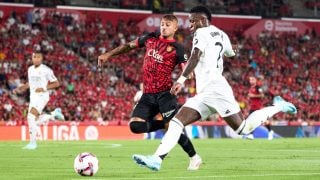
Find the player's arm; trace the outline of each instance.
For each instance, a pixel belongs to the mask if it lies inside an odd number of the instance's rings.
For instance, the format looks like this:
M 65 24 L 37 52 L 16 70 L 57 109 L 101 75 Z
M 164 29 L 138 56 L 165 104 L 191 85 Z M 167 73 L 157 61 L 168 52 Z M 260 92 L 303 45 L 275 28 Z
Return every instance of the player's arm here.
M 60 86 L 60 82 L 57 80 L 55 81 L 47 83 L 49 84 L 44 88 L 38 88 L 34 91 L 38 93 L 41 92 L 46 92 L 46 91 L 55 89 L 59 87 Z
M 187 78 L 194 70 L 198 63 L 200 59 L 201 53 L 201 51 L 196 47 L 195 47 L 189 59 L 188 60 L 187 64 L 185 68 L 182 73 L 182 77 L 181 75 L 180 78 L 183 77 Z M 183 85 L 183 83 L 185 81 L 181 81 Z M 178 80 L 177 82 L 179 82 Z
M 223 36 L 223 44 L 225 48 L 225 50 L 224 55 L 229 58 L 231 58 L 235 57 L 236 53 L 240 50 L 238 50 L 238 46 L 236 44 L 232 44 L 230 40 L 228 35 L 226 33 L 222 32 Z
M 176 95 L 181 91 L 182 87 L 182 86 L 184 82 L 194 70 L 198 63 L 200 59 L 201 54 L 202 52 L 196 47 L 195 47 L 189 59 L 188 58 L 188 62 L 180 77 L 178 79 L 174 84 L 170 92 L 175 95 Z
M 60 83 L 56 77 L 51 69 L 49 69 L 47 74 L 46 75 L 46 80 L 50 83 L 47 83 L 46 87 L 45 87 L 38 88 L 34 91 L 38 93 L 41 92 L 46 92 L 46 91 L 55 89 L 59 87 L 60 85 Z
M 48 83 L 47 88 L 46 86 L 47 90 L 52 90 L 58 88 L 60 86 L 60 82 L 58 80 Z
M 12 91 L 14 94 L 21 93 L 27 90 L 28 88 L 29 90 L 29 83 L 25 83 L 27 84 L 24 84 L 16 88 Z
M 122 54 L 126 53 L 132 50 L 133 49 L 137 48 L 137 44 L 135 39 L 134 41 L 132 41 L 128 43 L 121 45 L 114 49 L 103 54 L 99 56 L 98 57 L 98 66 L 101 67 L 103 63 L 107 61 L 109 58 Z
M 181 69 L 184 70 L 187 64 L 187 60 L 186 62 L 180 64 Z M 195 75 L 194 76 L 194 72 L 192 72 L 188 77 L 188 79 L 193 79 Z

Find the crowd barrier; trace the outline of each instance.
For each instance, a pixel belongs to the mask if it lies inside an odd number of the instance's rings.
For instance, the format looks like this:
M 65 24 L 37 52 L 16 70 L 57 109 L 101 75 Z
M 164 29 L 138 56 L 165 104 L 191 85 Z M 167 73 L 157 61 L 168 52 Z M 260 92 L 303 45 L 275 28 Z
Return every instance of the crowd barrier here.
M 67 140 L 126 140 L 134 140 L 146 138 L 151 139 L 161 139 L 164 133 L 161 129 L 154 134 L 147 136 L 140 134 L 133 134 L 130 130 L 126 122 L 121 125 L 113 124 L 103 124 L 96 122 L 53 122 L 46 125 L 39 126 L 37 137 L 38 140 L 52 140 L 56 141 Z M 202 139 L 209 138 L 243 138 L 238 135 L 227 125 L 223 122 L 218 123 L 216 122 L 202 122 L 185 127 L 185 133 L 191 138 L 198 138 Z M 311 125 L 292 123 L 293 124 L 279 125 L 273 125 L 272 128 L 275 138 L 284 137 L 295 137 L 299 138 L 304 137 L 320 137 L 320 123 L 315 123 Z M 29 139 L 28 126 L 26 125 L 20 125 L 9 123 L 0 124 L 0 141 L 17 140 L 25 141 Z M 263 126 L 259 126 L 253 133 L 256 138 L 268 138 L 268 130 Z
M 52 123 L 45 125 L 39 126 L 38 130 L 37 139 L 40 140 L 52 140 L 56 141 L 65 140 L 106 140 L 139 139 L 143 139 L 143 134 L 136 134 L 132 133 L 127 125 L 102 125 L 98 123 L 86 123 L 67 122 L 63 123 Z M 24 141 L 29 139 L 28 126 L 26 125 L 8 125 L 4 124 L 0 126 L 0 141 L 13 140 L 20 140 Z

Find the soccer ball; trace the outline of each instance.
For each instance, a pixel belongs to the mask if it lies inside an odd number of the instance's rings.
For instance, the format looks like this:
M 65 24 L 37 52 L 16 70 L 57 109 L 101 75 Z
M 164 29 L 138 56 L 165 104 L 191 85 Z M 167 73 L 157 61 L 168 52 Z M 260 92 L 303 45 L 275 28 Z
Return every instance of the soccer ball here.
M 93 176 L 98 170 L 98 160 L 96 156 L 94 154 L 86 152 L 84 152 L 77 155 L 74 161 L 74 168 L 75 172 L 82 176 Z

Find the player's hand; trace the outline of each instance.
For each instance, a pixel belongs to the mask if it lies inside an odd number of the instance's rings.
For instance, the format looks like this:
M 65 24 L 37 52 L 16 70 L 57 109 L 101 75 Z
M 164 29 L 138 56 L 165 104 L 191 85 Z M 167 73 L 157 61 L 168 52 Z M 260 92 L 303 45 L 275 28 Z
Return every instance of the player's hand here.
M 237 44 L 233 44 L 232 47 L 235 54 L 237 54 L 239 51 L 239 46 Z
M 183 85 L 183 84 L 176 82 L 175 82 L 170 91 L 171 94 L 176 95 L 180 92 L 181 92 Z
M 42 88 L 38 88 L 34 91 L 37 93 L 45 92 L 46 91 Z
M 102 67 L 103 63 L 107 61 L 110 57 L 111 56 L 107 53 L 106 53 L 104 54 L 103 54 L 99 56 L 98 57 L 98 67 Z

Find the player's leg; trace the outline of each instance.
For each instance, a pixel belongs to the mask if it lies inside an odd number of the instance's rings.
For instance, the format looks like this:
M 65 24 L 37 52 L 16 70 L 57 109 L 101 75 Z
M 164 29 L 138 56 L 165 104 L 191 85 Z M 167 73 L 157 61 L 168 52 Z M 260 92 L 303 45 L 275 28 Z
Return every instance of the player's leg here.
M 223 117 L 226 121 L 237 133 L 242 135 L 249 134 L 256 128 L 266 121 L 271 117 L 277 113 L 280 112 L 285 112 L 291 114 L 295 114 L 297 111 L 294 105 L 293 104 L 283 100 L 281 97 L 277 96 L 274 100 L 273 106 L 264 107 L 264 108 L 255 111 L 248 116 L 246 120 L 245 121 L 241 112 L 231 115 L 232 116 Z
M 189 164 L 187 169 L 190 170 L 198 170 L 200 167 L 202 163 L 202 159 L 201 158 L 196 151 L 191 141 L 187 136 L 187 135 L 182 132 L 179 138 L 178 143 L 189 156 L 190 159 Z M 190 107 L 188 111 L 188 107 L 184 107 L 185 109 L 180 113 L 186 113 L 186 117 L 188 115 L 191 119 L 182 120 L 182 122 L 184 125 L 185 126 L 200 119 L 201 119 L 201 117 L 199 113 Z M 176 119 L 183 119 L 185 118 L 181 116 L 177 116 Z M 189 116 L 188 114 L 186 111 L 187 111 L 189 112 Z
M 252 131 L 250 134 L 243 135 L 243 138 L 246 139 L 250 140 L 254 140 L 254 136 Z M 250 114 L 256 110 L 254 110 L 250 109 L 249 114 Z
M 233 130 L 235 130 L 238 134 L 243 135 L 250 134 L 253 130 L 259 126 L 264 122 L 275 114 L 281 111 L 293 114 L 295 114 L 297 111 L 293 104 L 285 101 L 279 96 L 274 98 L 273 106 L 266 107 L 255 111 L 249 115 L 245 121 L 238 104 L 234 97 L 231 87 L 225 79 L 217 84 L 216 92 L 217 96 L 209 96 L 204 99 L 204 102 L 215 108 L 217 110 L 221 117 L 223 117 Z
M 134 133 L 144 133 L 151 132 L 155 131 L 159 129 L 164 129 L 165 125 L 166 124 L 162 121 L 154 120 L 154 118 L 159 112 L 158 104 L 157 104 L 155 95 L 147 94 L 143 94 L 140 100 L 134 108 L 129 124 L 130 130 Z
M 165 125 L 166 124 L 162 121 L 151 119 L 153 120 L 146 120 L 139 117 L 132 117 L 130 120 L 129 124 L 130 130 L 134 133 L 144 133 L 153 132 L 159 129 L 164 129 Z
M 25 149 L 36 149 L 37 147 L 36 141 L 37 127 L 36 119 L 39 117 L 39 112 L 33 107 L 28 108 L 30 109 L 27 115 L 27 119 L 28 123 L 30 138 L 30 143 L 23 148 Z
M 30 98 L 29 111 L 27 116 L 29 128 L 30 136 L 30 143 L 24 148 L 27 149 L 36 149 L 37 147 L 36 141 L 36 137 L 38 126 L 36 121 L 37 121 L 44 108 L 47 104 L 49 100 L 49 96 L 31 96 Z
M 274 133 L 272 129 L 271 128 L 271 124 L 269 120 L 267 120 L 264 124 L 265 128 L 266 127 L 268 131 L 268 140 L 272 140 L 274 135 Z
M 139 155 L 137 154 L 133 155 L 133 158 L 136 163 L 143 166 L 147 167 L 152 170 L 158 171 L 161 167 L 161 164 L 163 159 L 173 148 L 177 143 L 181 135 L 183 129 L 185 125 L 187 125 L 200 119 L 200 117 L 199 113 L 195 110 L 188 107 L 182 107 L 179 111 L 177 115 L 170 121 L 168 130 L 164 136 L 154 155 L 150 156 Z
M 48 113 L 44 113 L 39 116 L 38 120 L 37 125 L 41 125 L 46 123 L 50 120 L 56 120 L 54 119 L 60 120 L 64 120 L 64 114 L 63 116 L 61 108 L 56 108 L 55 110 Z
M 46 123 L 51 119 L 53 119 L 53 115 L 50 113 L 46 114 L 48 113 L 44 113 L 40 115 L 37 122 L 37 125 L 41 125 Z
M 159 170 L 161 166 L 162 160 L 172 149 L 177 143 L 184 127 L 184 126 L 206 117 L 211 113 L 209 109 L 206 105 L 201 102 L 201 98 L 196 95 L 195 97 L 188 99 L 187 103 L 183 106 L 171 121 L 170 121 L 168 130 L 164 136 L 154 155 L 150 156 L 137 155 L 133 155 L 133 159 L 134 159 L 136 163 L 147 167 L 152 170 Z
M 176 113 L 177 109 L 178 111 L 178 106 L 176 96 L 175 96 L 168 92 L 162 92 L 158 98 L 160 114 L 161 112 L 163 119 L 163 121 L 167 123 L 165 129 L 168 129 L 169 123 Z M 188 169 L 191 170 L 195 170 L 199 169 L 200 166 L 202 161 L 199 155 L 197 154 L 195 149 L 191 141 L 183 131 L 178 139 L 178 143 L 182 148 L 188 155 L 190 159 L 190 161 Z M 161 158 L 163 159 L 165 155 Z

